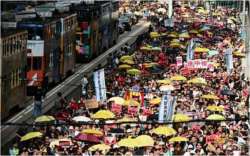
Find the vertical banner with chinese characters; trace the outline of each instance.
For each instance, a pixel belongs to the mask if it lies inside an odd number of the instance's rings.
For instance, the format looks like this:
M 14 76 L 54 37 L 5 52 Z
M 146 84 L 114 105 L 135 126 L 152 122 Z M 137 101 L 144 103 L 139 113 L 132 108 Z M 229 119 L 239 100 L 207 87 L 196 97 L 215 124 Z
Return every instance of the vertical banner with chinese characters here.
M 94 80 L 95 90 L 96 98 L 98 102 L 101 101 L 106 100 L 106 91 L 105 78 L 104 69 L 101 69 L 95 72 L 94 73 Z
M 159 112 L 158 121 L 160 122 L 164 122 L 165 105 L 167 105 L 168 101 L 168 95 L 163 95 L 161 101 L 161 103 L 159 107 Z
M 233 49 L 232 48 L 228 48 L 227 50 L 226 48 L 225 55 L 227 69 L 227 73 L 230 74 L 232 69 L 233 69 L 233 58 L 232 53 Z

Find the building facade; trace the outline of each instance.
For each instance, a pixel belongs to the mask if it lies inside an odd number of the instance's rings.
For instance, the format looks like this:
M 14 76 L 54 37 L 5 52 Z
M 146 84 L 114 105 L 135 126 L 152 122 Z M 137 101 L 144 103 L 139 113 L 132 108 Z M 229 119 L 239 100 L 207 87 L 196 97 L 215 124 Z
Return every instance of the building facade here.
M 1 50 L 0 61 L 1 65 L 0 69 L 1 85 L 1 95 L 0 93 L 1 99 L 1 118 L 5 118 L 13 108 L 21 107 L 24 106 L 26 99 L 26 81 L 24 81 L 26 72 L 27 58 L 27 41 L 28 35 L 27 31 L 22 31 L 6 29 L 2 29 L 1 42 Z

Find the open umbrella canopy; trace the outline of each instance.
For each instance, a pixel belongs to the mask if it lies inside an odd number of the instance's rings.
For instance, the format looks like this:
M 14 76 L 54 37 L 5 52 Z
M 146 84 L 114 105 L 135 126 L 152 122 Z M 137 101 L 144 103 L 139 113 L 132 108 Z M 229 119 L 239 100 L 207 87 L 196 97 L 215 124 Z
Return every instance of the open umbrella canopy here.
M 196 77 L 198 78 L 194 78 L 192 79 L 187 81 L 188 83 L 197 84 L 201 84 L 206 85 L 207 83 L 205 79 L 204 78 Z
M 119 65 L 118 68 L 121 69 L 127 69 L 132 68 L 130 65 L 126 64 L 121 64 L 123 65 Z
M 176 122 L 186 122 L 191 120 L 192 119 L 188 116 L 184 114 L 175 114 L 173 117 L 173 121 Z
M 138 120 L 136 118 L 124 117 L 122 119 L 118 119 L 117 122 L 117 123 L 130 122 L 134 122 Z
M 214 121 L 221 120 L 225 120 L 225 117 L 221 115 L 217 114 L 211 114 L 213 115 L 209 115 L 206 119 L 207 120 L 216 120 Z
M 233 56 L 236 57 L 245 57 L 246 55 L 245 54 L 240 52 L 241 51 L 237 51 L 233 53 Z
M 211 57 L 218 54 L 220 53 L 216 50 L 210 50 L 208 53 L 208 57 Z
M 159 90 L 160 88 L 160 91 L 171 91 L 175 90 L 174 86 L 170 85 L 162 85 L 164 86 L 160 86 Z
M 119 145 L 117 146 L 123 147 L 127 147 L 131 148 L 138 147 L 139 142 L 135 139 L 128 137 L 130 138 L 125 138 L 120 140 L 117 144 Z
M 55 146 L 59 146 L 60 144 L 60 142 L 64 142 L 65 143 L 66 142 L 70 144 L 68 145 L 72 145 L 72 143 L 71 139 L 67 138 L 64 138 L 60 139 L 56 139 L 51 141 L 49 146 L 51 146 L 49 147 L 53 149 Z
M 222 106 L 211 105 L 207 107 L 207 110 L 214 111 L 223 112 L 224 110 L 223 106 Z
M 140 75 L 141 73 L 141 71 L 137 69 L 131 69 L 127 70 L 127 73 L 131 75 Z
M 124 104 L 126 106 L 139 106 L 141 104 L 137 101 L 132 99 L 128 100 L 126 100 Z
M 189 33 L 196 34 L 200 33 L 198 31 L 193 29 L 194 30 L 189 31 Z
M 190 38 L 190 35 L 186 32 L 184 33 L 179 34 L 179 38 Z
M 95 129 L 85 129 L 81 131 L 81 133 L 86 134 L 91 134 L 99 136 L 102 136 L 103 134 L 103 132 L 99 130 Z
M 204 53 L 202 52 L 206 53 L 210 51 L 209 50 L 208 48 L 196 47 L 194 51 L 198 53 Z
M 94 145 L 87 149 L 90 151 L 98 151 L 96 150 L 100 151 L 104 151 L 102 152 L 106 151 L 107 152 L 111 147 L 109 145 L 103 144 L 98 144 Z
M 171 42 L 169 46 L 173 48 L 178 48 L 184 45 L 181 44 L 176 42 L 172 43 Z
M 109 99 L 108 98 L 108 102 L 112 101 L 116 104 L 123 105 L 125 102 L 124 98 L 120 97 L 113 97 Z
M 96 119 L 111 119 L 115 118 L 115 117 L 114 113 L 108 110 L 100 110 L 93 115 L 92 116 L 91 118 Z
M 161 102 L 161 98 L 159 97 L 155 98 L 154 98 L 149 101 L 150 104 L 155 105 L 162 103 Z
M 210 30 L 210 27 L 206 26 L 204 26 L 199 30 L 201 31 L 205 31 Z
M 213 94 L 205 94 L 207 95 L 202 95 L 201 98 L 206 99 L 217 100 L 221 99 L 219 97 Z
M 165 126 L 160 126 L 152 130 L 152 132 L 158 135 L 162 135 L 169 136 L 177 134 L 176 133 L 176 132 L 173 128 Z
M 80 122 L 88 122 L 93 121 L 91 119 L 85 116 L 76 116 L 72 118 L 73 121 Z
M 131 65 L 135 64 L 133 60 L 125 60 L 122 62 L 130 65 Z
M 157 32 L 151 32 L 150 35 L 151 39 L 152 38 L 160 37 L 160 34 Z
M 129 55 L 125 55 L 126 56 L 122 56 L 120 59 L 121 63 L 122 62 L 126 60 L 133 60 L 133 57 Z
M 140 48 L 140 50 L 151 51 L 152 49 L 152 47 L 144 46 Z
M 185 137 L 179 136 L 171 138 L 170 137 L 169 142 L 186 142 L 189 140 Z
M 174 75 L 176 76 L 172 76 L 170 79 L 170 80 L 175 81 L 186 81 L 187 79 L 187 78 L 181 75 Z
M 35 122 L 46 122 L 53 121 L 56 119 L 52 116 L 47 115 L 43 115 L 38 117 L 35 119 Z
M 21 137 L 21 141 L 26 141 L 34 138 L 41 137 L 42 137 L 43 134 L 40 132 L 30 132 Z
M 161 47 L 154 47 L 150 50 L 155 51 L 162 51 Z
M 159 80 L 155 81 L 159 84 L 163 84 L 166 85 L 171 84 L 172 81 L 169 79 L 161 79 L 163 80 Z
M 154 146 L 154 141 L 152 137 L 147 135 L 141 135 L 135 138 L 136 142 L 140 143 L 136 146 L 139 147 L 145 147 Z

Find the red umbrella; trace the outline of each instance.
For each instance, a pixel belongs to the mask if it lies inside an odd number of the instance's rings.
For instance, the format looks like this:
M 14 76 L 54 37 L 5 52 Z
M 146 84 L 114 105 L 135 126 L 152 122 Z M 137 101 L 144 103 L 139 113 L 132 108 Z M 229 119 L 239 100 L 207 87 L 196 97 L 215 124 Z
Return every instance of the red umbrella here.
M 78 134 L 75 138 L 77 140 L 82 141 L 86 141 L 90 142 L 99 143 L 101 141 L 100 137 L 93 135 L 87 134 L 83 134 L 82 133 Z

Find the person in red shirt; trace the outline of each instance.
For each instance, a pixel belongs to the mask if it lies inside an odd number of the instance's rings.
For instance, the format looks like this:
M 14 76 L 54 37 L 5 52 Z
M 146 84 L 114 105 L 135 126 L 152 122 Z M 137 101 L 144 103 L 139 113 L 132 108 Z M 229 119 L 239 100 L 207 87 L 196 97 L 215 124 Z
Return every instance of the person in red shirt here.
M 162 51 L 159 55 L 159 64 L 163 66 L 166 64 L 166 57 L 164 53 Z

